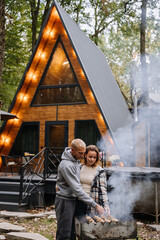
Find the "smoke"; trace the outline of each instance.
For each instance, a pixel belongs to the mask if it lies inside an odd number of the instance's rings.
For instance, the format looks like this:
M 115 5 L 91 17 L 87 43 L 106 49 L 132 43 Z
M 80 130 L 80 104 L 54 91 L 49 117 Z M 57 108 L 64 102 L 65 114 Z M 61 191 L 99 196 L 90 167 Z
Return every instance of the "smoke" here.
M 131 170 L 133 173 L 133 175 L 129 173 L 129 171 L 122 170 L 123 168 L 120 169 L 123 171 L 117 170 L 113 172 L 108 181 L 108 184 L 111 189 L 108 193 L 109 203 L 110 205 L 111 215 L 115 217 L 121 221 L 130 220 L 132 219 L 132 214 L 135 210 L 135 212 L 144 213 L 154 213 L 155 211 L 154 201 L 155 197 L 154 188 L 154 183 L 146 176 L 143 180 L 142 173 L 136 169 Z
M 154 201 L 155 195 L 153 182 L 146 176 L 145 180 L 133 178 L 131 172 L 134 171 L 138 173 L 141 178 L 146 167 L 160 167 L 160 163 L 159 159 L 160 153 L 160 133 L 159 135 L 160 127 L 160 57 L 157 55 L 149 55 L 147 61 L 147 70 L 146 68 L 148 85 L 148 106 L 144 107 L 143 102 L 143 92 L 141 84 L 142 73 L 140 67 L 132 72 L 133 90 L 133 98 L 136 93 L 138 107 L 137 118 L 132 126 L 124 126 L 123 128 L 119 128 L 112 136 L 107 133 L 97 144 L 99 149 L 106 152 L 106 160 L 108 160 L 108 156 L 116 154 L 120 155 L 121 160 L 126 168 L 122 168 L 116 167 L 111 169 L 111 176 L 108 178 L 108 184 L 111 188 L 108 194 L 111 212 L 112 215 L 120 220 L 124 220 L 132 217 L 132 213 L 136 207 L 138 213 L 147 213 L 153 214 L 155 211 Z M 148 169 L 148 171 L 155 171 L 152 169 Z M 106 172 L 110 171 L 106 167 Z M 131 167 L 137 167 L 135 168 L 129 168 Z
M 132 214 L 131 214 L 134 207 L 136 201 L 139 200 L 141 191 L 141 184 L 137 182 L 134 186 L 132 183 L 131 178 L 128 174 L 114 172 L 109 179 L 108 184 L 112 189 L 108 194 L 109 201 L 110 207 L 111 215 L 122 221 L 131 219 L 132 218 Z
M 119 155 L 121 160 L 125 166 L 132 166 L 134 165 L 133 152 L 133 140 L 132 129 L 132 125 L 128 126 L 126 126 L 122 128 L 117 129 L 112 138 L 107 131 L 106 135 L 97 142 L 97 145 L 100 150 L 106 152 L 106 159 L 104 160 L 108 160 L 109 156 L 115 155 Z

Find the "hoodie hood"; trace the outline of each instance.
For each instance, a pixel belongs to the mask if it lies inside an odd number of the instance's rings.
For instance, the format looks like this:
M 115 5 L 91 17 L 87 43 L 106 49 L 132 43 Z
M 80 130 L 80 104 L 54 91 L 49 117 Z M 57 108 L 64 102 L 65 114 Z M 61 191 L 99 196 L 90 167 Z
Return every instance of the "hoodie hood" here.
M 74 161 L 78 162 L 77 161 L 72 155 L 71 152 L 71 148 L 70 147 L 66 147 L 63 153 L 62 152 L 62 156 L 61 159 L 64 160 L 76 162 Z

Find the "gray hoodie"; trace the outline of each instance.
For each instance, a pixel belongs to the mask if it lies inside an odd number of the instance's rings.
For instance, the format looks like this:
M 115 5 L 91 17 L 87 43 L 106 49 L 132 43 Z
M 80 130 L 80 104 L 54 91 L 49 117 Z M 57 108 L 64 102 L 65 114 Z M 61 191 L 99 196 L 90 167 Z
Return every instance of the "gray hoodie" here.
M 82 189 L 80 181 L 80 170 L 79 161 L 74 158 L 71 154 L 71 148 L 67 147 L 64 151 L 62 155 L 62 160 L 59 165 L 58 169 L 57 186 L 58 190 L 56 194 L 57 197 L 65 199 L 75 199 L 76 197 L 88 205 L 95 208 L 96 204 L 92 198 Z

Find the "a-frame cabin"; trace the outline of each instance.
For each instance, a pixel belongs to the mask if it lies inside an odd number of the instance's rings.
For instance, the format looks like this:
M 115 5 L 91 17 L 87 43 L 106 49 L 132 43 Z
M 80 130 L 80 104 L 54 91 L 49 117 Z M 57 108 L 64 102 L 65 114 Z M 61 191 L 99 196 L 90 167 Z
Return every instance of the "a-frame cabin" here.
M 70 145 L 70 142 L 76 137 L 81 138 L 88 144 L 96 144 L 98 140 L 108 132 L 108 137 L 111 138 L 112 143 L 116 141 L 114 135 L 118 129 L 132 124 L 132 118 L 124 99 L 104 55 L 98 48 L 85 34 L 59 5 L 56 1 L 53 1 L 43 27 L 40 33 L 36 46 L 27 66 L 16 94 L 10 108 L 10 112 L 18 117 L 17 119 L 8 120 L 2 129 L 0 136 L 0 154 L 16 156 L 23 156 L 24 152 L 37 153 L 45 147 L 52 147 L 55 153 L 60 153 L 64 147 Z

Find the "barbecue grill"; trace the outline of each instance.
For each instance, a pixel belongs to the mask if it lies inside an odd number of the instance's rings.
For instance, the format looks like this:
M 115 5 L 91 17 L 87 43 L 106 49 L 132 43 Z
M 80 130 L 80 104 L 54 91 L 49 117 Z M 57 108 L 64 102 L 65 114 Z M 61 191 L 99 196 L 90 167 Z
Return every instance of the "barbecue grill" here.
M 138 239 L 137 234 L 137 225 L 135 220 L 120 222 L 116 223 L 116 222 L 107 223 L 109 222 L 102 223 L 98 222 L 96 224 L 94 223 L 81 222 L 80 220 L 76 218 L 75 221 L 76 234 L 79 240 L 109 240 L 128 239 Z

